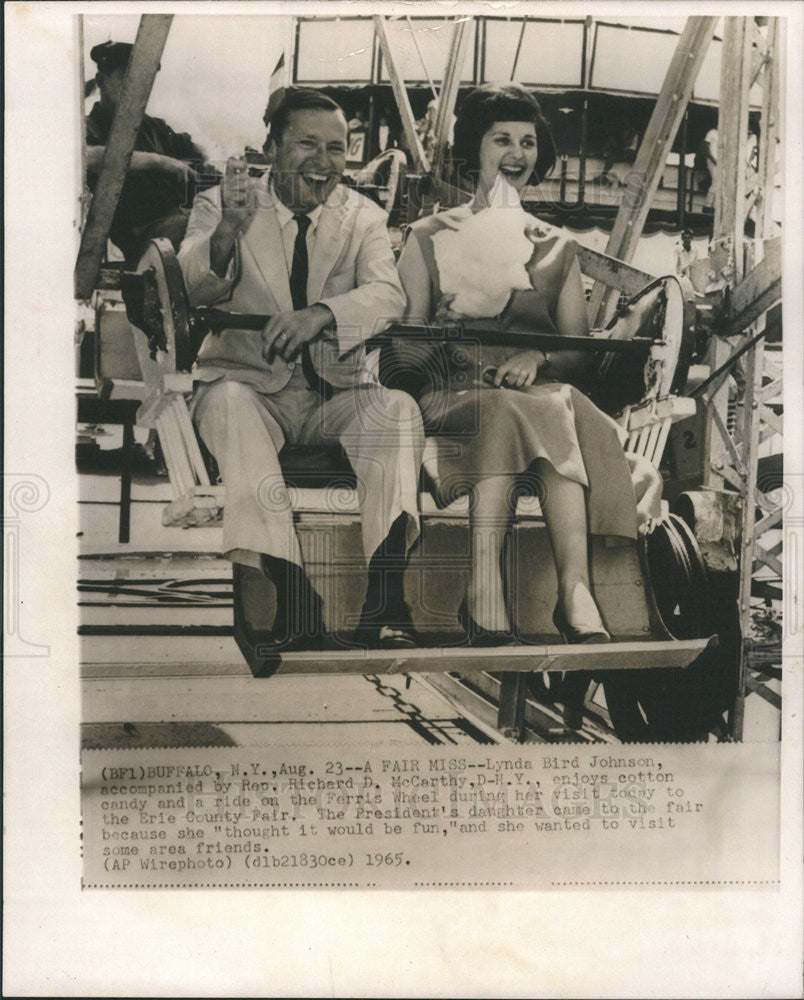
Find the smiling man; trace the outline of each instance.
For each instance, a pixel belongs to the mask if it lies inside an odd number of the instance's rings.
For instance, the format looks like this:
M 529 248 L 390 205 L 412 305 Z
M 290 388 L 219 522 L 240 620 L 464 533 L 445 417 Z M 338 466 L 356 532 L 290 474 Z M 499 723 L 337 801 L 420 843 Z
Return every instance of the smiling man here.
M 291 90 L 273 113 L 266 147 L 273 168 L 259 182 L 249 178 L 244 165 L 231 160 L 222 187 L 197 197 L 179 256 L 191 304 L 272 316 L 262 332 L 232 328 L 206 338 L 199 353 L 193 415 L 202 437 L 217 459 L 226 490 L 223 546 L 234 563 L 236 628 L 245 626 L 238 612 L 250 587 L 259 591 L 260 574 L 272 579 L 277 589 L 277 615 L 270 634 L 255 639 L 286 647 L 315 645 L 323 630 L 321 601 L 307 578 L 278 457 L 283 444 L 342 444 L 357 478 L 364 554 L 369 568 L 366 600 L 356 638 L 360 644 L 389 647 L 410 645 L 416 640 L 401 590 L 406 554 L 418 534 L 418 480 L 424 435 L 418 408 L 408 395 L 380 387 L 366 367 L 364 341 L 400 316 L 406 302 L 397 277 L 384 212 L 366 198 L 338 183 L 345 168 L 348 129 L 340 106 L 313 89 Z

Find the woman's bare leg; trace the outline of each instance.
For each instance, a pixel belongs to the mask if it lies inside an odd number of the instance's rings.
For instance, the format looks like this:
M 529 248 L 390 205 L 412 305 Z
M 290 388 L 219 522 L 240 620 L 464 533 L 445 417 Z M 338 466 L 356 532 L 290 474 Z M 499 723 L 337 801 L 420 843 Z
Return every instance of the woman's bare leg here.
M 561 475 L 550 462 L 540 458 L 533 466 L 541 482 L 540 501 L 552 545 L 558 581 L 558 597 L 571 624 L 596 625 L 600 623 L 600 615 L 591 593 L 588 566 L 588 529 L 584 489 L 580 484 Z
M 570 624 L 602 625 L 597 607 L 591 594 L 588 567 L 587 517 L 584 490 L 580 484 L 559 474 L 550 462 L 540 459 L 534 465 L 542 484 L 541 503 L 552 546 L 558 581 L 558 595 Z M 516 477 L 508 475 L 482 478 L 475 484 L 470 499 L 470 520 L 472 568 L 467 596 L 469 612 L 477 623 L 487 629 L 507 631 L 510 627 L 505 602 L 501 563 L 502 548 L 513 517 Z
M 469 613 L 478 625 L 493 631 L 510 631 L 510 623 L 506 612 L 501 562 L 504 541 L 512 519 L 516 477 L 505 475 L 481 478 L 473 488 L 470 499 L 471 571 L 467 599 Z
M 569 624 L 587 627 L 603 626 L 597 606 L 591 594 L 588 567 L 588 529 L 584 491 L 582 485 L 559 474 L 547 460 L 538 460 L 534 465 L 542 483 L 540 497 L 542 509 L 552 545 L 558 580 L 558 596 Z M 585 696 L 591 676 L 587 671 L 566 672 L 561 682 L 559 698 L 563 703 L 563 719 L 568 728 L 579 729 L 583 723 L 583 708 Z

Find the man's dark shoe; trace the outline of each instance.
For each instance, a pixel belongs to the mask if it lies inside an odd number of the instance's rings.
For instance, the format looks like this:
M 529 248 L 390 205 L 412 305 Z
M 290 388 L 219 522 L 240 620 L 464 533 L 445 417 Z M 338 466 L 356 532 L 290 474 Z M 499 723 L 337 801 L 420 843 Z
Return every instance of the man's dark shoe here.
M 420 639 L 414 627 L 411 613 L 407 604 L 403 601 L 393 612 L 372 610 L 368 601 L 363 607 L 360 621 L 354 634 L 353 643 L 360 648 L 399 650 L 410 649 L 420 645 Z
M 255 568 L 235 563 L 233 570 L 234 637 L 253 674 L 262 677 L 270 676 L 279 666 L 282 653 L 301 651 L 317 652 L 323 650 L 326 634 L 323 619 L 321 599 L 309 584 L 303 592 L 297 589 L 296 600 L 291 603 L 281 599 L 274 585 L 265 575 Z M 268 620 L 274 603 L 278 607 L 273 621 Z M 294 609 L 290 614 L 287 609 L 290 605 Z

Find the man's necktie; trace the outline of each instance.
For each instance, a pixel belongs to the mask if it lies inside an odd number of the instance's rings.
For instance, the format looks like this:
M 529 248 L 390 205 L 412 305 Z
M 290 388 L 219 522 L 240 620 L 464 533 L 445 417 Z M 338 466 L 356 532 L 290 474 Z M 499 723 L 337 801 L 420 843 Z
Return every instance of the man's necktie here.
M 298 214 L 293 217 L 297 225 L 297 234 L 294 246 L 290 277 L 290 289 L 294 311 L 307 308 L 307 286 L 309 267 L 306 235 L 311 221 L 308 215 Z M 311 358 L 309 342 L 305 342 L 301 350 L 302 370 L 310 388 L 317 392 L 325 399 L 329 399 L 332 394 L 332 386 L 321 377 L 315 369 Z

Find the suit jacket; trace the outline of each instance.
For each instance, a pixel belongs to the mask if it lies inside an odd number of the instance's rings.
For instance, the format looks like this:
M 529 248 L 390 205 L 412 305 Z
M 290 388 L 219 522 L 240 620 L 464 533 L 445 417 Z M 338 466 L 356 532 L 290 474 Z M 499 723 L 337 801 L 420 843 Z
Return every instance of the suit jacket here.
M 310 347 L 315 370 L 335 387 L 345 388 L 366 379 L 364 341 L 402 316 L 406 299 L 397 275 L 387 227 L 387 214 L 367 198 L 339 184 L 324 204 L 309 261 L 308 302 L 325 304 L 335 316 L 335 328 L 328 328 Z M 179 256 L 191 305 L 211 305 L 234 312 L 273 314 L 293 308 L 280 228 L 267 174 L 257 184 L 257 211 L 247 230 L 238 236 L 234 258 L 224 279 L 210 269 L 210 239 L 221 218 L 220 186 L 197 196 Z M 213 378 L 226 368 L 228 377 L 247 381 L 268 393 L 279 391 L 291 378 L 293 367 L 278 357 L 269 365 L 262 357 L 262 332 L 228 329 L 205 338 L 198 356 L 198 379 Z

